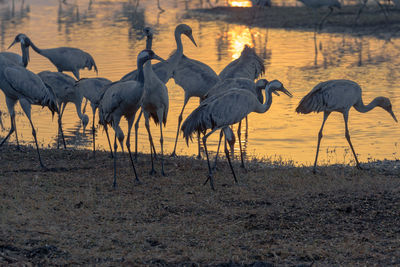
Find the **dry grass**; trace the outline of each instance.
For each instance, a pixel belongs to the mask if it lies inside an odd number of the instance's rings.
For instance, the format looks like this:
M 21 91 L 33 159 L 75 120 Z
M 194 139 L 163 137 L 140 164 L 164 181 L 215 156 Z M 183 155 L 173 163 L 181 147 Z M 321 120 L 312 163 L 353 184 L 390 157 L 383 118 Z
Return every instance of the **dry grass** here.
M 202 20 L 222 20 L 227 22 L 259 27 L 274 28 L 296 29 L 300 28 L 305 29 L 314 30 L 317 16 L 319 22 L 326 14 L 328 10 L 322 8 L 318 10 L 316 16 L 314 11 L 305 7 L 296 7 L 274 6 L 276 7 L 262 9 L 235 7 L 218 7 L 210 9 L 198 9 L 188 11 L 185 15 L 186 18 L 194 18 Z M 398 35 L 400 30 L 400 11 L 393 8 L 389 8 L 388 17 L 388 21 L 385 17 L 381 9 L 376 6 L 371 6 L 363 11 L 356 25 L 355 20 L 360 6 L 343 6 L 340 10 L 336 9 L 328 18 L 324 24 L 323 31 L 336 32 L 347 32 L 355 34 L 372 34 L 388 38 L 388 34 L 392 37 Z
M 329 166 L 320 168 L 320 174 L 313 175 L 310 168 L 271 165 L 257 160 L 250 161 L 247 174 L 235 165 L 240 181 L 239 185 L 234 184 L 226 162 L 221 165 L 215 176 L 216 192 L 202 185 L 207 173 L 206 162 L 184 157 L 166 160 L 168 177 L 149 176 L 148 155 L 141 155 L 137 166 L 143 184 L 135 186 L 130 164 L 125 154 L 119 164 L 118 189 L 112 190 L 112 161 L 105 152 L 98 153 L 96 159 L 91 159 L 91 151 L 44 150 L 42 155 L 51 171 L 43 172 L 38 166 L 35 151 L 24 146 L 23 152 L 16 151 L 14 145 L 0 148 L 0 264 L 35 264 L 162 265 L 190 264 L 213 265 L 224 263 L 230 266 L 260 262 L 282 265 L 310 264 L 319 265 L 381 265 L 400 264 L 400 178 L 398 174 L 383 174 L 373 168 L 367 171 L 361 171 L 345 166 Z

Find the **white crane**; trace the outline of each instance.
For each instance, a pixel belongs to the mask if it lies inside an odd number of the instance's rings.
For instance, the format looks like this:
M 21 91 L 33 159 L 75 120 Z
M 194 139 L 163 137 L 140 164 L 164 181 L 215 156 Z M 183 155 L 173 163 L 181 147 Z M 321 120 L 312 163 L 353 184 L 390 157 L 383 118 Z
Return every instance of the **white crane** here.
M 6 97 L 6 102 L 11 121 L 11 127 L 9 132 L 0 144 L 0 148 L 15 130 L 15 111 L 14 107 L 18 100 L 24 112 L 28 118 L 32 128 L 32 134 L 34 138 L 40 164 L 43 169 L 46 169 L 41 159 L 35 129 L 31 117 L 31 104 L 46 106 L 53 112 L 58 112 L 56 98 L 53 92 L 47 88 L 39 77 L 35 74 L 21 66 L 20 66 L 0 55 L 0 87 Z
M 136 183 L 140 181 L 137 175 L 130 148 L 130 134 L 131 130 L 137 110 L 139 109 L 143 99 L 145 78 L 144 70 L 143 66 L 146 61 L 153 59 L 163 60 L 150 50 L 145 50 L 140 52 L 137 58 L 138 74 L 138 81 L 122 81 L 111 83 L 106 90 L 100 102 L 99 109 L 99 123 L 104 126 L 107 132 L 107 125 L 111 125 L 115 132 L 114 143 L 114 176 L 113 187 L 116 188 L 116 175 L 117 147 L 118 149 L 116 138 L 120 142 L 121 148 L 123 152 L 123 144 L 124 134 L 119 125 L 122 115 L 128 120 L 128 130 L 126 144 L 135 176 Z
M 360 168 L 360 165 L 352 144 L 350 138 L 348 127 L 348 117 L 350 108 L 353 107 L 358 111 L 364 113 L 369 111 L 378 106 L 387 111 L 397 123 L 397 120 L 392 110 L 392 106 L 390 100 L 385 97 L 377 97 L 367 105 L 364 105 L 361 94 L 362 92 L 361 88 L 356 82 L 348 80 L 330 80 L 328 81 L 322 82 L 315 86 L 307 95 L 303 97 L 296 109 L 297 113 L 307 114 L 311 112 L 324 112 L 324 115 L 322 125 L 318 135 L 318 141 L 316 154 L 313 171 L 315 173 L 320 144 L 322 137 L 322 133 L 324 125 L 330 113 L 334 111 L 342 113 L 343 115 L 345 126 L 345 136 L 349 144 L 355 158 L 357 167 Z
M 66 107 L 67 103 L 72 103 L 75 105 L 77 114 L 82 123 L 83 127 L 83 132 L 85 132 L 86 127 L 89 121 L 87 114 L 82 114 L 81 109 L 83 95 L 79 91 L 74 89 L 75 81 L 71 76 L 60 72 L 43 71 L 37 74 L 42 80 L 46 86 L 50 87 L 55 93 L 58 105 L 58 109 L 60 110 L 59 119 L 59 130 L 62 136 L 64 148 L 66 148 L 66 145 L 62 129 L 62 117 Z M 58 144 L 58 138 L 57 140 L 57 146 Z
M 284 87 L 281 82 L 274 80 L 265 87 L 265 103 L 260 103 L 256 96 L 248 90 L 235 89 L 227 91 L 226 93 L 214 96 L 205 101 L 189 115 L 182 125 L 183 135 L 187 143 L 194 132 L 199 132 L 205 133 L 207 129 L 211 129 L 211 132 L 207 133 L 203 138 L 203 143 L 207 159 L 209 173 L 206 181 L 210 180 L 211 189 L 214 189 L 212 173 L 212 169 L 210 165 L 206 142 L 207 138 L 213 133 L 219 129 L 221 129 L 226 133 L 226 129 L 231 125 L 239 122 L 251 112 L 264 113 L 270 108 L 272 101 L 272 92 L 281 91 L 290 96 L 290 92 L 286 89 Z M 232 165 L 230 166 L 235 179 L 235 177 Z M 226 136 L 229 140 L 233 139 Z
M 178 118 L 178 124 L 175 142 L 173 151 L 171 156 L 176 156 L 176 150 L 179 133 L 180 126 L 182 121 L 182 116 L 186 105 L 191 97 L 199 97 L 201 101 L 210 88 L 220 81 L 219 77 L 212 68 L 205 64 L 201 62 L 187 57 L 183 55 L 177 67 L 174 72 L 173 78 L 174 78 L 176 84 L 180 85 L 184 90 L 184 103 L 180 114 Z M 200 138 L 198 135 L 198 158 L 201 158 L 200 149 Z
M 49 59 L 56 67 L 59 72 L 68 71 L 72 72 L 76 78 L 76 79 L 80 80 L 79 70 L 81 69 L 88 68 L 90 71 L 93 67 L 97 74 L 98 70 L 93 58 L 90 54 L 82 50 L 77 48 L 67 47 L 62 47 L 46 49 L 41 49 L 36 46 L 25 34 L 19 33 L 15 38 L 13 42 L 8 48 L 12 47 L 15 43 L 20 42 L 22 47 L 32 47 L 33 50 L 39 54 Z M 29 53 L 28 55 L 28 61 L 29 59 Z
M 84 97 L 89 100 L 92 110 L 92 123 L 93 145 L 93 157 L 95 157 L 95 117 L 96 111 L 99 106 L 101 100 L 106 90 L 111 83 L 111 81 L 105 78 L 96 77 L 98 78 L 83 78 L 76 82 L 74 86 L 77 91 Z M 110 140 L 107 132 L 106 131 L 108 142 L 110 147 L 111 155 L 113 155 Z

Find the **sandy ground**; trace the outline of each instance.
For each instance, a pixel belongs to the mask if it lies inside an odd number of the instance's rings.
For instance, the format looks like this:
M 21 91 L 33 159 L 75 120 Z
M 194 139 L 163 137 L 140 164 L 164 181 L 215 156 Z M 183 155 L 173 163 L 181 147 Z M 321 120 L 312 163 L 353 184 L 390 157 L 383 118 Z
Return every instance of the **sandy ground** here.
M 17 151 L 15 146 L 10 145 L 0 148 L 0 265 L 20 266 L 25 265 L 71 264 L 122 265 L 188 266 L 195 265 L 230 266 L 281 266 L 372 265 L 384 266 L 400 264 L 400 161 L 363 163 L 364 170 L 342 165 L 320 167 L 316 175 L 312 174 L 310 167 L 294 167 L 289 164 L 255 160 L 247 161 L 248 171 L 241 170 L 236 160 L 234 165 L 239 177 L 239 183 L 235 184 L 225 160 L 221 163 L 215 174 L 216 191 L 211 191 L 209 185 L 203 185 L 207 172 L 205 161 L 186 157 L 166 158 L 167 178 L 159 175 L 160 163 L 156 162 L 157 175 L 149 176 L 149 155 L 140 155 L 137 167 L 142 182 L 139 186 L 133 182 L 132 168 L 126 154 L 121 155 L 118 164 L 118 188 L 112 189 L 113 164 L 107 152 L 99 152 L 94 160 L 90 151 L 56 150 L 42 150 L 42 157 L 50 171 L 42 171 L 38 164 L 35 150 L 29 147 L 22 147 L 22 151 Z
M 328 12 L 329 10 L 325 8 L 314 10 L 302 6 L 296 7 L 284 7 L 275 6 L 271 8 L 253 8 L 231 7 L 219 7 L 207 9 L 200 9 L 190 10 L 185 13 L 184 17 L 202 20 L 219 20 L 256 27 L 296 29 L 310 30 L 314 31 L 316 26 Z M 360 6 L 355 6 L 344 6 L 340 9 L 334 9 L 334 11 L 326 20 L 322 27 L 317 31 L 330 32 L 344 32 L 356 35 L 372 35 L 387 39 L 400 36 L 400 10 L 393 7 L 384 5 L 385 13 L 376 5 L 366 7 L 356 21 L 357 16 Z

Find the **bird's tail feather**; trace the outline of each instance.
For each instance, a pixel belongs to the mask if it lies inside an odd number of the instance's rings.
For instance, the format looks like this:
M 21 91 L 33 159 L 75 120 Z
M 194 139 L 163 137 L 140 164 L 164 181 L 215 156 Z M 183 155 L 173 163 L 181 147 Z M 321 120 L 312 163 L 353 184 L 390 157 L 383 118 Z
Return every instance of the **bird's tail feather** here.
M 202 110 L 206 109 L 206 105 L 201 105 L 192 112 L 186 119 L 183 123 L 181 129 L 182 133 L 183 131 L 183 136 L 186 140 L 187 145 L 189 141 L 189 139 L 192 140 L 192 135 L 197 132 L 199 131 L 203 133 L 205 133 L 208 128 L 213 128 L 212 125 L 213 127 L 212 119 L 205 116 L 204 117 L 205 112 Z
M 58 109 L 57 99 L 54 91 L 49 85 L 45 83 L 45 87 L 46 87 L 48 93 L 46 94 L 42 100 L 41 105 L 43 106 L 47 106 L 50 110 L 51 111 L 53 116 L 54 116 L 54 112 L 58 113 L 60 112 Z

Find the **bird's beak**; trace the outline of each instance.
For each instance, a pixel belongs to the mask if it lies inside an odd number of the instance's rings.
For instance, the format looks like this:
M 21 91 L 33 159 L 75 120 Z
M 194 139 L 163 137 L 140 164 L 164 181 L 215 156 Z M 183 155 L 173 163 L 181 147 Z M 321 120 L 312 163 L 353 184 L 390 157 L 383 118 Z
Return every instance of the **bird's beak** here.
M 280 94 L 274 90 L 274 91 L 271 92 L 278 96 L 280 96 Z
M 7 49 L 10 49 L 15 43 L 16 45 L 16 40 L 15 39 Z
M 392 110 L 389 111 L 389 112 L 391 116 L 392 116 L 396 123 L 397 121 L 398 123 L 397 119 Z
M 165 62 L 165 60 L 157 55 L 155 54 L 154 53 L 153 59 L 156 59 L 162 62 Z
M 197 45 L 191 33 L 189 36 L 188 34 L 188 37 L 193 43 L 197 48 Z
M 287 89 L 282 86 L 280 89 L 277 90 L 280 91 L 289 96 L 289 97 L 293 97 L 292 93 L 290 93 Z

